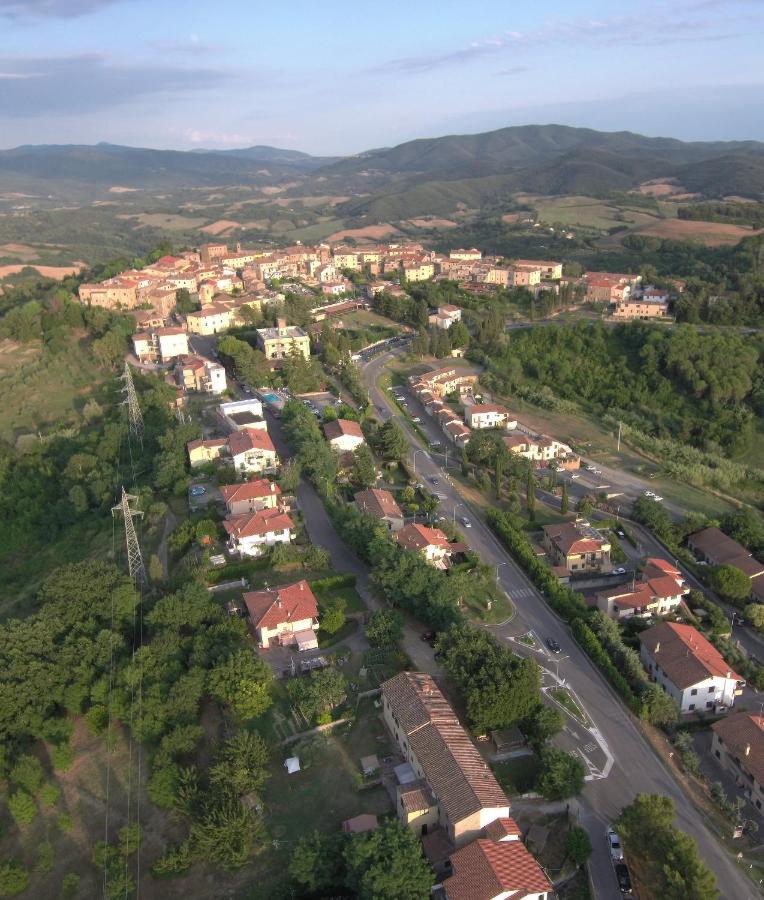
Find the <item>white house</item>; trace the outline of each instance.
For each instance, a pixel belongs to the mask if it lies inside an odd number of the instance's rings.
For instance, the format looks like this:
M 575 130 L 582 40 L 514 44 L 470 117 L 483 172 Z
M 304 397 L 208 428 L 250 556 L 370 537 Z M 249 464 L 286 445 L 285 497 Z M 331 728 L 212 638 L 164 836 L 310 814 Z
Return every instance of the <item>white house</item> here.
M 517 429 L 517 420 L 511 419 L 509 411 L 505 407 L 495 404 L 472 404 L 465 407 L 464 418 L 466 425 L 473 429 L 500 428 Z
M 280 543 L 289 544 L 294 536 L 294 524 L 290 517 L 280 509 L 266 509 L 224 520 L 223 525 L 229 536 L 228 546 L 230 553 L 237 553 L 242 556 L 259 556 L 268 548 Z
M 669 694 L 676 700 L 683 714 L 712 711 L 719 707 L 732 707 L 736 696 L 741 696 L 745 681 L 726 662 L 714 646 L 692 626 L 670 622 L 663 622 L 640 633 L 639 637 L 641 645 L 640 658 L 651 677 Z
M 363 434 L 359 423 L 351 420 L 338 419 L 328 422 L 324 426 L 324 434 L 333 449 L 340 453 L 351 452 L 365 442 Z
M 279 506 L 281 495 L 281 490 L 277 483 L 265 479 L 254 479 L 246 482 L 229 485 L 221 485 L 220 491 L 225 503 L 229 517 L 234 517 L 264 509 L 274 509 Z
M 240 473 L 259 473 L 275 470 L 278 464 L 278 459 L 275 448 L 267 431 L 259 428 L 245 427 L 241 430 L 236 431 L 228 436 L 228 447 L 236 471 Z
M 187 333 L 182 328 L 172 327 L 160 327 L 152 331 L 136 333 L 133 337 L 133 345 L 135 354 L 141 362 L 166 362 L 179 357 L 188 355 L 189 350 Z
M 456 322 L 461 321 L 462 315 L 462 310 L 454 305 L 449 304 L 438 307 L 437 312 L 428 318 L 429 323 L 435 325 L 438 329 L 447 330 Z
M 450 544 L 446 535 L 440 529 L 427 527 L 419 524 L 410 524 L 395 532 L 394 539 L 404 549 L 419 552 L 429 564 L 437 568 L 447 568 L 449 555 L 457 549 L 461 549 L 461 545 Z
M 650 557 L 642 569 L 642 576 L 639 581 L 611 587 L 596 594 L 598 608 L 612 618 L 619 619 L 634 617 L 646 617 L 666 615 L 676 609 L 690 590 L 680 571 L 665 560 Z

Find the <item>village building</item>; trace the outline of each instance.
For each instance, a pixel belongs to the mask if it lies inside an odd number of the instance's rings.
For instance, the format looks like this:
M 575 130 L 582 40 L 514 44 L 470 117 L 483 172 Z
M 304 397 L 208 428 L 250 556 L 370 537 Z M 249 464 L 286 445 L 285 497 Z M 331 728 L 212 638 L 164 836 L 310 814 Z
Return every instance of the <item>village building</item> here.
M 462 550 L 462 545 L 451 544 L 442 530 L 414 523 L 405 526 L 395 533 L 394 538 L 401 548 L 421 553 L 427 563 L 437 568 L 444 569 L 448 567 L 448 562 L 451 554 Z
M 517 429 L 517 420 L 511 418 L 509 411 L 503 406 L 495 404 L 470 404 L 465 406 L 464 419 L 466 424 L 472 429 L 500 428 Z
M 187 391 L 192 391 L 201 393 L 220 394 L 226 391 L 227 387 L 226 373 L 224 367 L 218 363 L 198 356 L 188 356 L 178 359 L 175 368 L 175 376 L 177 383 Z
M 267 649 L 273 645 L 296 646 L 299 651 L 313 649 L 318 646 L 316 633 L 319 627 L 319 618 L 317 601 L 307 581 L 303 580 L 291 585 L 244 593 L 243 600 L 248 614 L 250 627 L 260 647 Z
M 241 430 L 245 428 L 254 428 L 267 431 L 267 423 L 263 416 L 263 406 L 261 400 L 256 398 L 249 398 L 241 400 L 223 403 L 217 408 L 226 426 L 232 430 Z
M 351 420 L 343 419 L 337 419 L 325 423 L 323 427 L 325 437 L 332 448 L 340 454 L 354 451 L 359 446 L 365 442 L 364 436 L 359 423 Z
M 272 472 L 276 470 L 278 463 L 278 459 L 275 448 L 267 431 L 259 428 L 246 427 L 241 430 L 234 432 L 228 436 L 228 446 L 235 470 L 239 473 L 255 473 Z
M 301 355 L 307 360 L 310 356 L 310 339 L 304 330 L 297 326 L 287 326 L 285 319 L 279 319 L 276 327 L 257 329 L 257 345 L 263 352 L 268 360 L 283 360 L 295 355 Z
M 749 801 L 757 810 L 762 811 L 764 804 L 764 715 L 740 711 L 714 723 L 711 727 L 713 734 L 711 749 L 720 766 L 733 775 Z
M 187 334 L 183 329 L 174 327 L 161 327 L 148 332 L 142 332 L 134 334 L 132 339 L 135 354 L 140 362 L 154 362 L 165 363 L 177 358 L 188 355 L 189 351 Z
M 680 605 L 690 589 L 680 571 L 665 560 L 650 557 L 643 566 L 640 580 L 610 588 L 596 593 L 597 607 L 613 619 L 622 619 L 636 617 L 645 618 L 666 615 L 674 611 Z
M 671 622 L 662 622 L 638 634 L 641 646 L 640 657 L 650 676 L 670 695 L 675 699 L 682 714 L 720 710 L 731 708 L 737 696 L 741 696 L 745 681 L 726 662 L 716 648 L 696 629 L 688 625 Z

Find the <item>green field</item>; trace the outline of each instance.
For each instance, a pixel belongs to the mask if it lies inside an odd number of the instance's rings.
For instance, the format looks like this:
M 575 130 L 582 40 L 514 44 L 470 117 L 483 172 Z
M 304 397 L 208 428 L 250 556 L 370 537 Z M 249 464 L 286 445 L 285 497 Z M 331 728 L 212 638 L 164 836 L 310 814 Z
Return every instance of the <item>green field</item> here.
M 562 196 L 564 197 L 541 198 L 535 197 L 526 199 L 537 209 L 539 221 L 545 223 L 587 227 L 605 230 L 618 225 L 639 226 L 655 222 L 658 217 L 642 211 L 637 211 L 631 208 L 612 205 L 597 199 L 583 196 Z

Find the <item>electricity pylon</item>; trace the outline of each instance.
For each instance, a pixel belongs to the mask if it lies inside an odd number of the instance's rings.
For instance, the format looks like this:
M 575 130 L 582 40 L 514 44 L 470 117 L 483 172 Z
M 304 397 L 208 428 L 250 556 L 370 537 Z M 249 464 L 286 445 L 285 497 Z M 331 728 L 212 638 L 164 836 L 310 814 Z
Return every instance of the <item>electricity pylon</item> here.
M 139 543 L 132 516 L 142 516 L 144 512 L 137 510 L 131 510 L 129 503 L 138 499 L 133 495 L 127 494 L 123 486 L 121 502 L 112 508 L 113 517 L 121 510 L 124 520 L 129 574 L 137 589 L 146 585 L 147 578 Z
M 123 392 L 127 394 L 125 402 L 128 408 L 129 426 L 131 435 L 136 438 L 142 447 L 144 425 L 141 411 L 134 385 L 129 364 L 125 362 L 124 372 L 121 377 L 124 382 Z

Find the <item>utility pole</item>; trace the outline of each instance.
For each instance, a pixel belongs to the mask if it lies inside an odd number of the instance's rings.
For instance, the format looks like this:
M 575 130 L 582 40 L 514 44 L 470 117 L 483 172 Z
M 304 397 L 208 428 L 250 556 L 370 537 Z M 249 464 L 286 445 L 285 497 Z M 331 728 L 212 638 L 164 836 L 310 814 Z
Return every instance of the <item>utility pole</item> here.
M 147 578 L 139 543 L 132 516 L 142 516 L 144 512 L 137 510 L 131 510 L 129 503 L 138 499 L 136 496 L 127 494 L 123 486 L 121 502 L 112 508 L 113 518 L 118 511 L 122 513 L 124 521 L 129 574 L 136 588 L 140 588 L 146 585 Z
M 129 364 L 125 362 L 124 372 L 121 377 L 124 382 L 123 392 L 127 395 L 125 402 L 128 408 L 129 425 L 131 435 L 136 438 L 142 447 L 143 443 L 143 432 L 144 428 L 142 414 L 135 389 Z
M 622 424 L 623 423 L 619 421 L 618 435 L 617 440 L 617 452 L 620 452 L 621 434 Z

